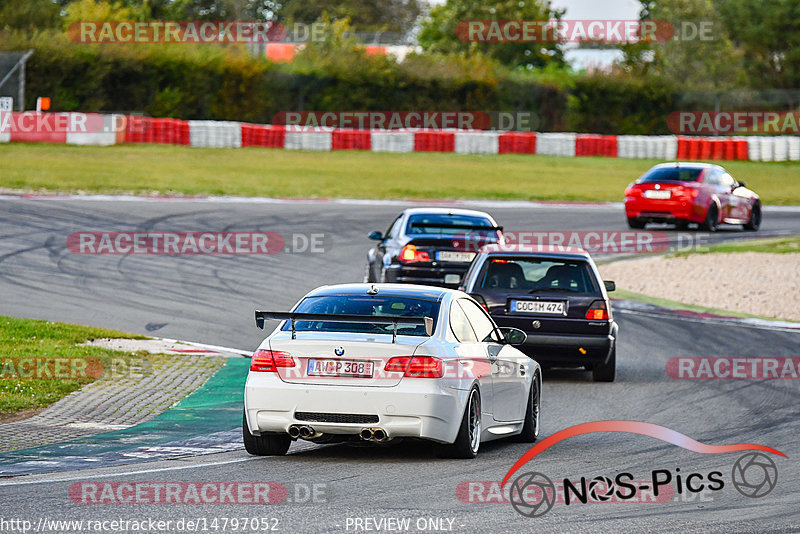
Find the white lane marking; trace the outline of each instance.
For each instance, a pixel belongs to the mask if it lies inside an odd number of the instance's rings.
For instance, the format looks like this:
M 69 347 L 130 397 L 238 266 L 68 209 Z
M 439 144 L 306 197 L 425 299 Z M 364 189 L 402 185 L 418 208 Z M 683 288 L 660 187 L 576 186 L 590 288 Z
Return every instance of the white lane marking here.
M 353 205 L 400 206 L 467 206 L 501 208 L 539 208 L 574 209 L 578 207 L 590 209 L 623 208 L 623 202 L 539 201 L 471 199 L 463 200 L 402 200 L 380 199 L 326 198 L 287 198 L 224 196 L 174 196 L 149 197 L 132 195 L 112 195 L 96 194 L 86 195 L 64 194 L 21 194 L 6 193 L 0 195 L 0 200 L 75 200 L 98 201 L 155 202 L 183 202 L 228 203 L 315 204 L 323 203 Z M 800 213 L 800 206 L 786 205 L 768 205 L 761 208 L 766 213 Z
M 24 480 L 5 482 L 0 482 L 0 487 L 65 482 L 88 479 L 106 478 L 110 477 L 152 473 L 182 470 L 200 468 L 211 466 L 227 465 L 262 459 L 261 457 L 251 456 L 215 462 L 198 463 L 189 465 L 174 466 L 161 468 L 144 469 L 135 471 L 118 472 L 53 479 Z M 309 443 L 294 443 L 288 453 L 303 452 L 321 447 L 320 444 Z
M 66 482 L 80 480 L 132 475 L 200 468 L 211 466 L 227 465 L 259 459 L 258 457 L 248 457 L 216 462 L 201 463 L 188 465 L 159 468 L 146 469 L 135 471 L 118 472 L 63 478 L 5 482 L 0 482 L 0 487 L 50 483 Z
M 486 200 L 412 200 L 368 199 L 335 198 L 325 199 L 253 197 L 222 196 L 196 197 L 149 197 L 130 195 L 66 195 L 55 194 L 51 195 L 21 194 L 0 194 L 0 200 L 56 200 L 65 201 L 74 200 L 97 201 L 142 202 L 193 202 L 216 203 L 293 204 L 331 204 L 393 206 L 469 206 L 503 208 L 550 208 L 573 209 L 580 207 L 591 209 L 622 208 L 623 204 L 619 202 L 546 202 L 524 201 Z
M 226 352 L 243 356 L 248 357 L 252 356 L 253 351 L 247 351 L 239 349 L 195 342 L 166 338 L 154 338 L 159 339 L 168 343 L 179 343 L 204 349 L 207 349 L 211 351 L 215 351 Z

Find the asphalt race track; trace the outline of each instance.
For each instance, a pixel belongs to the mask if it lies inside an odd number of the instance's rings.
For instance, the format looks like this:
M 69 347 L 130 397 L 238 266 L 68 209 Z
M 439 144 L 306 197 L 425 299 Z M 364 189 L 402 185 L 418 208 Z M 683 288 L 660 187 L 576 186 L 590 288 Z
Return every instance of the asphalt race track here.
M 543 517 L 524 518 L 507 503 L 468 502 L 468 481 L 482 481 L 485 488 L 500 480 L 529 446 L 501 441 L 484 445 L 475 461 L 437 459 L 425 444 L 405 443 L 383 448 L 298 444 L 283 458 L 254 458 L 239 450 L 211 455 L 0 479 L 1 516 L 31 520 L 35 526 L 40 519 L 181 519 L 249 517 L 277 518 L 278 532 L 362 532 L 377 525 L 355 519 L 411 519 L 409 531 L 451 530 L 461 532 L 513 532 L 543 528 L 547 531 L 702 532 L 787 532 L 800 530 L 800 433 L 800 391 L 797 380 L 672 380 L 665 372 L 666 361 L 677 356 L 799 357 L 800 333 L 619 310 L 616 314 L 620 327 L 617 382 L 595 385 L 587 372 L 552 371 L 544 376 L 542 439 L 573 424 L 610 419 L 643 421 L 662 425 L 709 445 L 752 443 L 774 447 L 789 458 L 770 455 L 778 469 L 777 484 L 770 494 L 755 499 L 741 495 L 732 485 L 732 466 L 745 453 L 699 454 L 650 437 L 623 433 L 599 433 L 573 437 L 551 447 L 517 473 L 536 471 L 555 481 L 632 473 L 634 480 L 650 481 L 653 470 L 668 470 L 673 476 L 720 471 L 725 484 L 719 491 L 681 492 L 662 502 L 557 503 Z M 251 350 L 264 338 L 252 321 L 254 308 L 286 309 L 313 286 L 362 280 L 369 230 L 384 230 L 404 203 L 135 200 L 53 200 L 0 198 L 0 314 L 78 323 Z M 270 255 L 75 255 L 66 248 L 67 236 L 79 231 L 265 231 L 281 233 L 291 249 L 294 234 L 323 234 L 324 253 L 286 252 Z M 72 503 L 67 492 L 74 482 L 275 481 L 287 486 L 287 501 L 270 506 L 220 505 L 81 505 Z M 481 206 L 509 230 L 627 230 L 620 206 L 498 204 Z M 766 210 L 762 235 L 800 233 L 800 209 Z M 710 235 L 688 232 L 712 241 L 753 236 L 732 230 Z M 317 484 L 317 500 L 305 496 Z

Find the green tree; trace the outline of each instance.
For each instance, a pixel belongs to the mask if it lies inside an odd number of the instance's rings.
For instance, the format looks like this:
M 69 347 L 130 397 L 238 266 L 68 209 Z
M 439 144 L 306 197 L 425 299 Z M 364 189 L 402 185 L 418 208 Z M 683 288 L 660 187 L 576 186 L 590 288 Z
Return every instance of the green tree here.
M 512 42 L 505 43 L 491 42 L 469 42 L 459 38 L 460 29 L 458 25 L 471 20 L 559 20 L 565 11 L 553 9 L 549 0 L 503 0 L 487 3 L 482 0 L 448 0 L 445 4 L 434 7 L 423 22 L 418 39 L 421 46 L 428 52 L 449 53 L 482 53 L 508 66 L 539 67 L 554 63 L 561 65 L 564 63 L 561 43 L 524 42 L 520 43 Z
M 58 3 L 51 0 L 0 0 L 0 29 L 8 28 L 29 30 L 34 29 L 54 28 L 60 26 L 60 13 L 61 7 Z
M 72 23 L 80 21 L 102 21 L 125 20 L 131 20 L 132 16 L 131 9 L 124 7 L 119 3 L 112 4 L 103 0 L 75 0 L 66 6 L 66 13 L 63 18 L 64 26 L 68 28 Z
M 400 34 L 404 34 L 411 30 L 422 10 L 420 0 L 284 0 L 275 12 L 280 22 L 298 22 L 308 24 L 313 23 L 325 15 L 334 20 L 348 18 L 350 24 L 355 31 L 386 31 Z
M 278 2 L 271 0 L 122 0 L 123 4 L 135 13 L 140 13 L 144 19 L 171 20 L 270 20 L 275 18 L 275 12 L 279 6 Z
M 732 41 L 740 46 L 744 55 L 744 64 L 752 86 L 762 88 L 800 88 L 800 3 L 796 0 L 716 0 L 721 17 L 731 32 Z
M 687 89 L 708 91 L 732 88 L 745 82 L 742 55 L 731 39 L 726 25 L 717 11 L 713 0 L 640 0 L 642 4 L 641 20 L 667 21 L 671 23 L 675 32 L 674 38 L 661 42 L 631 44 L 622 46 L 625 56 L 624 65 L 633 72 L 661 75 Z

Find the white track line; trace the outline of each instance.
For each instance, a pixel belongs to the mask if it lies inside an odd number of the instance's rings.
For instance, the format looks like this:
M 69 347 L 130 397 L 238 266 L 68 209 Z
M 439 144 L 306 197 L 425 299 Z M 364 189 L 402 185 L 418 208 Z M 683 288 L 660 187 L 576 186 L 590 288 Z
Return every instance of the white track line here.
M 608 203 L 584 202 L 551 202 L 488 200 L 393 200 L 371 199 L 331 198 L 314 199 L 310 198 L 286 198 L 223 196 L 199 196 L 153 197 L 130 195 L 112 195 L 92 194 L 88 195 L 60 194 L 7 194 L 0 194 L 0 200 L 45 200 L 68 201 L 73 200 L 96 201 L 143 202 L 192 202 L 213 203 L 310 204 L 372 205 L 383 206 L 431 206 L 435 205 L 458 206 L 476 206 L 502 208 L 567 208 L 584 207 L 589 209 L 622 208 L 623 204 L 618 202 Z
M 238 349 L 189 341 L 166 338 L 153 338 L 170 343 L 175 343 L 186 344 L 186 345 L 218 352 L 226 352 L 240 355 L 246 357 L 252 356 L 253 351 L 249 351 Z
M 577 207 L 590 209 L 623 208 L 623 202 L 540 201 L 471 199 L 453 200 L 442 199 L 425 200 L 360 199 L 348 198 L 290 198 L 227 196 L 153 196 L 98 194 L 79 195 L 75 194 L 46 194 L 0 193 L 0 200 L 57 200 L 66 201 L 71 200 L 137 202 L 186 202 L 221 203 L 313 204 L 373 205 L 380 206 L 432 206 L 436 205 L 457 206 L 468 206 L 492 208 L 526 208 L 541 209 L 554 208 L 573 209 Z M 762 207 L 764 212 L 800 213 L 800 206 L 767 206 Z
M 216 462 L 200 463 L 189 465 L 175 466 L 160 468 L 155 468 L 132 471 L 118 472 L 62 478 L 50 479 L 43 479 L 22 481 L 0 482 L 0 487 L 50 483 L 67 482 L 81 480 L 113 477 L 171 471 L 201 468 L 211 466 L 227 465 L 259 459 L 258 457 L 246 457 Z

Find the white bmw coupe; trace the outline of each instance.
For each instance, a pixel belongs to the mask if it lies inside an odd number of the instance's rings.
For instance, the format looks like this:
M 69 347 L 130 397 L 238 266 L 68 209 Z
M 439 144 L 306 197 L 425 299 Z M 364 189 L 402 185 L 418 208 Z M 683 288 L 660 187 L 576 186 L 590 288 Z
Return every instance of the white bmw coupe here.
M 366 441 L 382 443 L 399 438 L 418 438 L 437 443 L 444 457 L 475 458 L 481 442 L 512 436 L 524 442 L 536 441 L 539 431 L 542 374 L 538 363 L 513 347 L 525 342 L 526 334 L 515 328 L 498 328 L 486 311 L 466 293 L 451 289 L 400 284 L 353 284 L 320 287 L 304 296 L 291 312 L 255 311 L 256 323 L 263 330 L 265 319 L 282 321 L 253 354 L 244 394 L 243 440 L 246 450 L 253 455 L 284 455 L 293 440 L 303 439 L 319 443 Z

